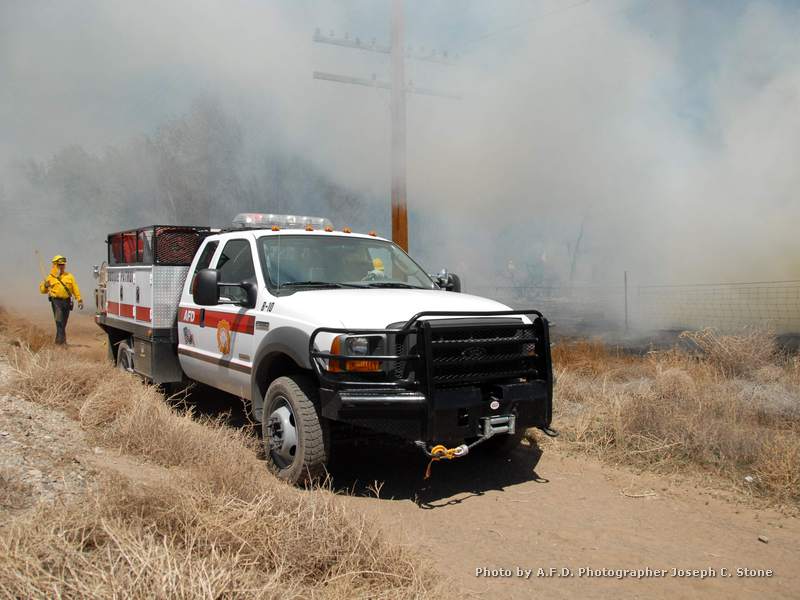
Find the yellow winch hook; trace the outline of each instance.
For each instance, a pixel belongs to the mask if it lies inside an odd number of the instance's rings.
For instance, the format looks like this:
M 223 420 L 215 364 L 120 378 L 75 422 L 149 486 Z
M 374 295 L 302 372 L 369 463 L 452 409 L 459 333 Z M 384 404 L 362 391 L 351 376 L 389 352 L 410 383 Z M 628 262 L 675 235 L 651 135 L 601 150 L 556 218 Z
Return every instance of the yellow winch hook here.
M 424 479 L 430 479 L 432 465 L 435 461 L 446 460 L 450 460 L 461 457 L 467 454 L 468 448 L 465 444 L 454 448 L 448 448 L 445 446 L 440 444 L 433 447 L 430 452 L 431 458 L 426 469 Z

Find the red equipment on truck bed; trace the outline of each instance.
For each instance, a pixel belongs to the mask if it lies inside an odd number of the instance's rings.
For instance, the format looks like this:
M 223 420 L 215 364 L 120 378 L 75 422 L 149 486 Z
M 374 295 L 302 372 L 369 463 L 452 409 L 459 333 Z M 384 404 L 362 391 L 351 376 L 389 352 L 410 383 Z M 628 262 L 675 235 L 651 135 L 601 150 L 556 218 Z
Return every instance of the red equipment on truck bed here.
M 181 372 L 176 357 L 177 340 L 176 331 L 177 306 L 189 267 L 204 238 L 213 231 L 208 227 L 155 225 L 142 228 L 114 233 L 108 236 L 108 265 L 100 270 L 100 279 L 96 294 L 97 322 L 112 337 L 123 332 L 132 335 L 134 347 L 129 349 L 139 358 L 135 363 L 137 372 L 155 383 L 163 383 L 180 380 Z M 112 348 L 112 356 L 117 356 L 117 348 Z

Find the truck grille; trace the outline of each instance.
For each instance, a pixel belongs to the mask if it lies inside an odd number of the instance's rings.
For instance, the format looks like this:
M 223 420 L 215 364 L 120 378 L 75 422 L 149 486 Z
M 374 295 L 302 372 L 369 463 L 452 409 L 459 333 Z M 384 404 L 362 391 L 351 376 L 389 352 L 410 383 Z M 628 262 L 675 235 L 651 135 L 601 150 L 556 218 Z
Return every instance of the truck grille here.
M 511 379 L 533 377 L 537 376 L 537 363 L 539 359 L 536 352 L 537 337 L 532 326 L 518 322 L 506 325 L 433 325 L 428 328 L 431 384 L 435 387 L 455 387 L 465 385 L 473 385 Z

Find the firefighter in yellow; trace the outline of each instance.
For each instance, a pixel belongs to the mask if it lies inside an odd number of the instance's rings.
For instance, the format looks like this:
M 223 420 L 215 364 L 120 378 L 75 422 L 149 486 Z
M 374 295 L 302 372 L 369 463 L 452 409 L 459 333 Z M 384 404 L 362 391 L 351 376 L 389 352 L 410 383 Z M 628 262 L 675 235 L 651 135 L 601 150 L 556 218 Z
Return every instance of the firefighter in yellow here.
M 73 299 L 77 301 L 79 309 L 83 309 L 83 303 L 79 288 L 72 274 L 65 271 L 66 257 L 57 254 L 52 260 L 52 270 L 40 284 L 39 288 L 41 294 L 48 294 L 48 298 L 51 304 L 56 326 L 56 333 L 55 344 L 60 345 L 66 345 L 66 328 L 69 314 L 73 307 Z

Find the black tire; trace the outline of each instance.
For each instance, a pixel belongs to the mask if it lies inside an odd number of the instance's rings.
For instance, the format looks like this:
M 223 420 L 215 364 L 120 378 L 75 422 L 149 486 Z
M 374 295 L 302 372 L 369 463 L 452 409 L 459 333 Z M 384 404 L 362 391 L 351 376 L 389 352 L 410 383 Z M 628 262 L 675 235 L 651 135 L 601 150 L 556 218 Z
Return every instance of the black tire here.
M 327 472 L 326 468 L 330 455 L 330 434 L 328 425 L 319 413 L 318 390 L 313 380 L 308 376 L 294 375 L 276 378 L 268 388 L 264 404 L 262 430 L 266 461 L 271 471 L 281 479 L 293 484 L 307 485 L 324 478 Z
M 478 446 L 485 452 L 500 457 L 509 455 L 514 450 L 520 446 L 522 440 L 525 436 L 525 430 L 521 429 L 512 434 L 498 434 L 493 436 Z
M 113 341 L 109 335 L 106 342 L 107 346 L 107 358 L 108 362 L 112 365 L 116 365 L 116 357 L 114 351 Z
M 127 341 L 123 341 L 118 344 L 116 365 L 118 369 L 127 372 L 133 372 L 133 353 L 130 346 Z

